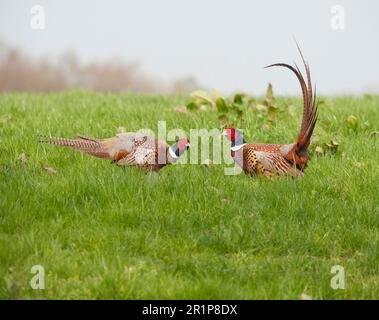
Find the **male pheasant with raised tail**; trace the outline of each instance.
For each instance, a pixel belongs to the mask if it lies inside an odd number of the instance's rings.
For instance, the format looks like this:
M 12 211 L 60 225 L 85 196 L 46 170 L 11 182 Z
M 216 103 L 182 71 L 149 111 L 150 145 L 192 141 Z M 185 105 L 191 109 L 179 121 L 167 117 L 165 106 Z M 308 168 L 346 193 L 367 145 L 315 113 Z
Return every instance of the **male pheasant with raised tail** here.
M 169 164 L 175 163 L 179 158 L 190 146 L 189 139 L 185 138 L 180 139 L 174 144 L 170 146 L 164 141 L 144 134 L 132 132 L 128 132 L 119 134 L 112 138 L 102 139 L 80 136 L 76 139 L 72 139 L 49 137 L 45 137 L 39 142 L 66 147 L 103 159 L 111 160 L 118 165 L 135 166 L 139 167 L 145 171 L 157 171 Z
M 299 48 L 299 50 L 306 72 L 306 81 L 295 63 L 295 67 L 284 63 L 271 64 L 265 68 L 277 66 L 288 68 L 295 74 L 300 83 L 303 96 L 303 114 L 300 131 L 296 142 L 289 144 L 267 144 L 245 143 L 242 132 L 234 128 L 228 128 L 223 133 L 231 142 L 231 154 L 234 160 L 247 174 L 251 175 L 262 174 L 266 176 L 281 175 L 287 175 L 296 176 L 303 175 L 303 172 L 307 166 L 309 159 L 307 151 L 317 119 L 317 105 L 316 94 L 313 92 L 309 65 L 305 60 Z

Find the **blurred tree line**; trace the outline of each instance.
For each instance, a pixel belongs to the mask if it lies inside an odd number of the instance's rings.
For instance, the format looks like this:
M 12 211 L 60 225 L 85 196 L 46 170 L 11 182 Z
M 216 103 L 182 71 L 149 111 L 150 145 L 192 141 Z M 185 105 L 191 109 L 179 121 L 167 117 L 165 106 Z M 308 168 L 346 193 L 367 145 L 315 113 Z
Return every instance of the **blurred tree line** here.
M 68 51 L 60 55 L 54 59 L 45 57 L 39 58 L 35 58 L 30 56 L 18 48 L 10 47 L 0 42 L 0 92 L 28 91 L 35 92 L 45 92 L 60 91 L 70 89 L 84 89 L 100 91 L 146 93 L 179 94 L 186 94 L 200 87 L 194 77 L 184 77 L 170 83 L 163 83 L 156 78 L 148 75 L 142 72 L 140 64 L 136 63 L 127 63 L 119 59 L 111 59 L 83 64 L 74 51 Z

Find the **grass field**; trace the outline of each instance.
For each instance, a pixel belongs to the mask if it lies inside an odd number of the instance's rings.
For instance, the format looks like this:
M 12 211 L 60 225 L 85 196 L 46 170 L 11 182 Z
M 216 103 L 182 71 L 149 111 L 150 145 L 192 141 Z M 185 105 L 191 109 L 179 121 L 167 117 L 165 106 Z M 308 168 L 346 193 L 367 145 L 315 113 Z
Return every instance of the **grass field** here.
M 68 92 L 53 94 L 13 94 L 0 96 L 0 299 L 65 299 L 69 298 L 110 299 L 215 299 L 300 299 L 302 294 L 318 299 L 379 298 L 379 106 L 379 96 L 324 98 L 315 132 L 321 142 L 338 141 L 338 153 L 313 156 L 305 176 L 297 179 L 285 178 L 273 179 L 223 175 L 224 165 L 177 165 L 166 167 L 157 174 L 146 174 L 133 168 L 121 168 L 104 161 L 65 149 L 36 143 L 38 134 L 72 137 L 79 133 L 91 136 L 108 137 L 117 133 L 117 128 L 124 125 L 130 132 L 143 128 L 156 129 L 158 120 L 166 120 L 168 129 L 219 128 L 217 114 L 210 112 L 178 113 L 174 108 L 189 101 L 188 97 L 158 97 L 92 93 L 88 92 Z M 288 143 L 295 140 L 301 116 L 301 99 L 280 98 L 278 102 L 295 101 L 295 116 L 285 113 L 278 114 L 276 123 L 262 130 L 262 121 L 251 112 L 245 115 L 245 133 L 248 141 Z M 32 265 L 43 265 L 46 275 L 45 290 L 33 290 L 30 286 Z M 345 289 L 333 290 L 330 285 L 333 265 L 342 265 L 345 270 Z M 352 127 L 347 120 L 351 114 L 358 119 Z

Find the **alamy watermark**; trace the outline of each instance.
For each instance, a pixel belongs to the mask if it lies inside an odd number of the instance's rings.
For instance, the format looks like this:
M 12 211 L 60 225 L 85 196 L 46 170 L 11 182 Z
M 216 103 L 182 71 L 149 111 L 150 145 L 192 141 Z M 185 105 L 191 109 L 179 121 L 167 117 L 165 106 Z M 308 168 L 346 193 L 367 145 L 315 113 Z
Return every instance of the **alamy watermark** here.
M 156 137 L 161 140 L 169 143 L 179 138 L 187 137 L 190 141 L 190 151 L 183 154 L 177 162 L 179 164 L 184 164 L 199 165 L 208 163 L 210 159 L 213 165 L 224 164 L 229 165 L 224 170 L 225 175 L 236 175 L 242 173 L 242 168 L 234 160 L 231 155 L 231 143 L 223 134 L 224 130 L 216 128 L 209 129 L 201 128 L 190 129 L 188 133 L 182 129 L 178 128 L 172 129 L 168 131 L 165 121 L 158 121 L 158 125 L 157 136 L 153 130 L 148 128 L 139 129 L 136 133 L 142 136 L 146 135 L 152 137 Z M 159 149 L 158 152 L 158 162 L 163 163 L 166 161 L 165 155 L 159 155 Z
M 330 284 L 331 288 L 335 290 L 341 289 L 345 289 L 345 270 L 343 266 L 339 265 L 334 265 L 333 267 L 332 265 L 331 272 L 332 274 L 336 274 L 331 278 Z
M 33 30 L 41 30 L 45 29 L 46 26 L 45 11 L 44 7 L 41 5 L 35 5 L 31 7 L 30 12 L 31 15 L 30 26 Z
M 43 266 L 39 265 L 33 265 L 31 269 L 31 273 L 35 275 L 31 278 L 30 283 L 31 288 L 35 290 L 41 290 L 45 289 L 45 271 Z
M 332 29 L 335 30 L 344 30 L 345 28 L 345 8 L 341 5 L 336 5 L 332 6 L 330 11 L 331 13 L 331 17 L 330 24 Z

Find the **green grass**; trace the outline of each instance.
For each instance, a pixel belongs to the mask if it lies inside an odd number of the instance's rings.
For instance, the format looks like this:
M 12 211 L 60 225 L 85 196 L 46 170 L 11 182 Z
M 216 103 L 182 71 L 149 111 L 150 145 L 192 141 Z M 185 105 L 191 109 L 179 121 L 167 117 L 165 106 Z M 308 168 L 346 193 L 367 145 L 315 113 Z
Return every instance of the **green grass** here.
M 313 157 L 304 177 L 297 179 L 288 178 L 268 179 L 262 177 L 251 178 L 244 175 L 224 176 L 223 166 L 179 165 L 166 167 L 157 174 L 146 174 L 133 168 L 121 168 L 104 161 L 65 149 L 36 143 L 36 135 L 42 133 L 73 138 L 78 133 L 101 137 L 113 136 L 121 125 L 132 131 L 147 127 L 156 130 L 158 120 L 167 120 L 167 129 L 218 128 L 217 114 L 206 112 L 185 114 L 174 112 L 175 107 L 188 101 L 185 97 L 163 97 L 103 94 L 84 92 L 67 92 L 58 94 L 13 94 L 0 96 L 0 299 L 71 299 L 75 298 L 106 299 L 217 299 L 299 299 L 303 292 L 315 299 L 379 298 L 379 139 L 372 132 L 379 129 L 379 97 L 325 99 L 325 103 L 320 106 L 320 120 L 315 131 L 322 141 L 336 140 L 341 144 L 337 153 Z M 295 141 L 301 116 L 301 100 L 289 99 L 295 102 L 295 118 L 286 113 L 279 113 L 276 124 L 265 130 L 261 129 L 262 120 L 250 113 L 245 116 L 246 137 L 248 141 L 285 143 Z M 31 266 L 39 264 L 46 269 L 46 290 L 30 289 Z M 332 265 L 345 267 L 345 290 L 333 290 L 330 286 Z M 360 123 L 356 130 L 349 129 L 346 120 L 349 115 L 355 115 Z M 44 167 L 53 167 L 57 172 L 50 175 Z M 281 98 L 281 104 L 289 98 Z

